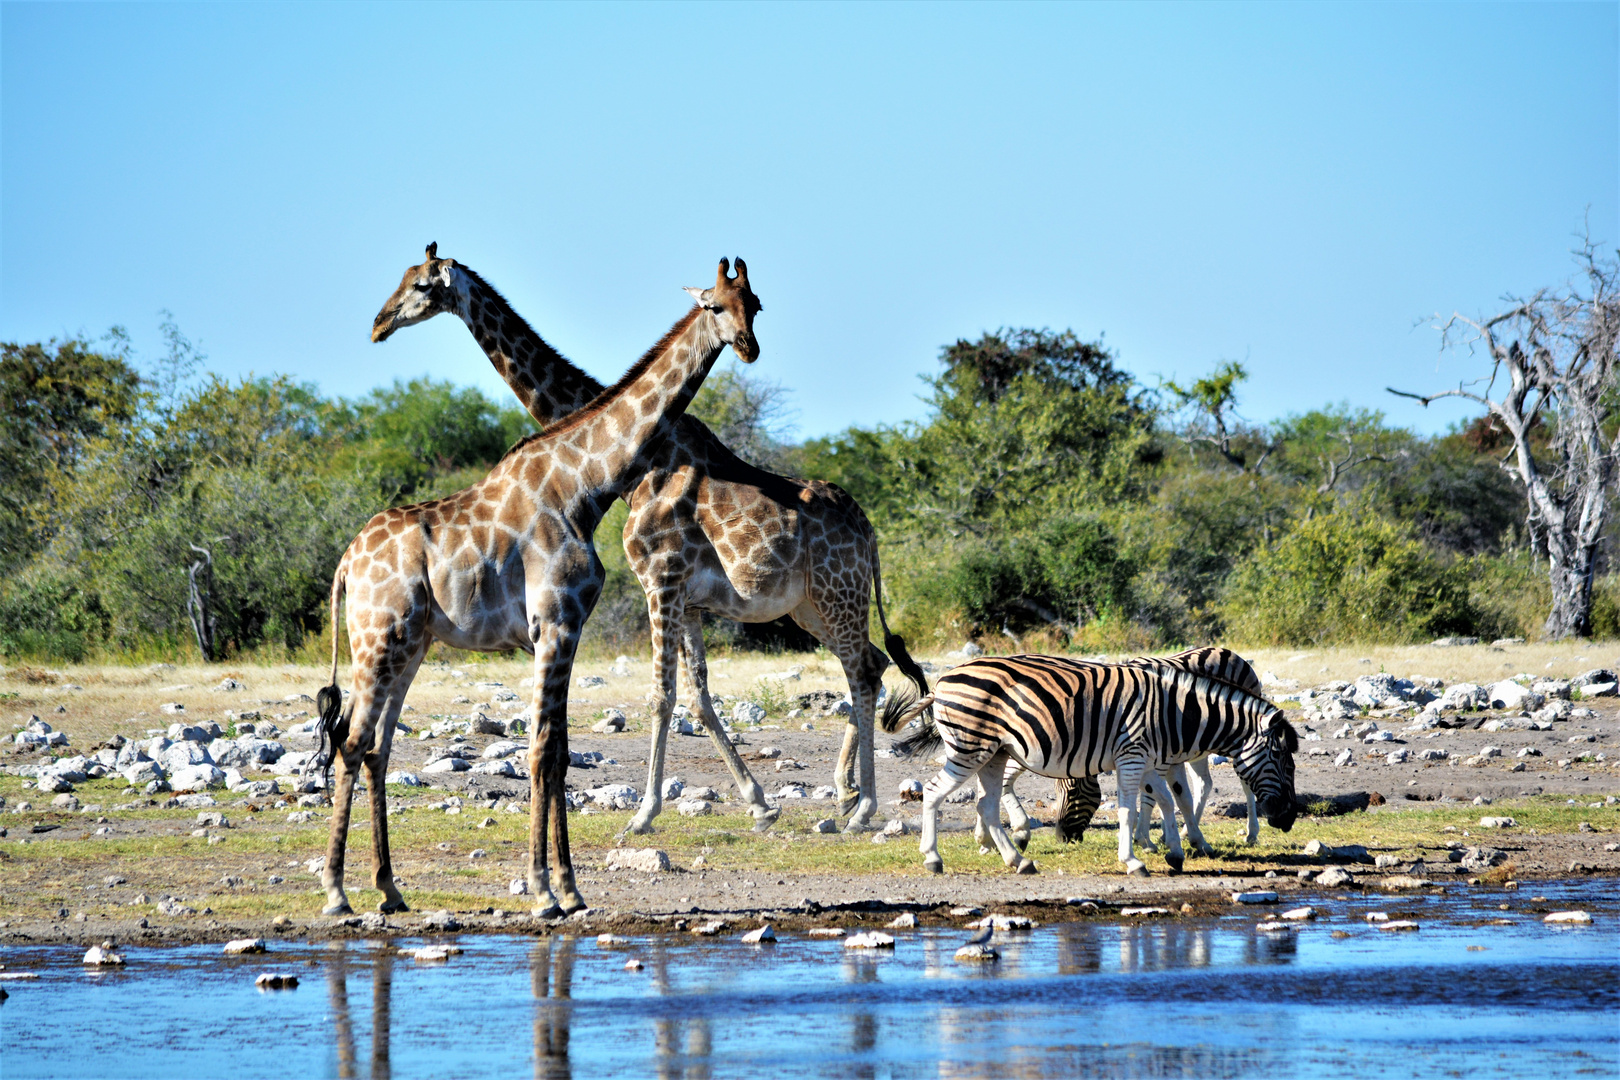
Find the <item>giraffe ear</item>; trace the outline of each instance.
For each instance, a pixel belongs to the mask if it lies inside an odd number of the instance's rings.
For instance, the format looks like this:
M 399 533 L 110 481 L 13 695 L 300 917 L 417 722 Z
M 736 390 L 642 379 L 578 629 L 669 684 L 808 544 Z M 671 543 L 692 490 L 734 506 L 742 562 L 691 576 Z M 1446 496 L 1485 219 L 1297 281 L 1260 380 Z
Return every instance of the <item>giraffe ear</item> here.
M 713 289 L 701 289 L 697 287 L 686 286 L 682 289 L 690 294 L 700 306 L 707 308 L 713 308 Z
M 426 252 L 426 258 L 430 261 L 437 258 L 437 242 L 432 242 L 427 245 Z

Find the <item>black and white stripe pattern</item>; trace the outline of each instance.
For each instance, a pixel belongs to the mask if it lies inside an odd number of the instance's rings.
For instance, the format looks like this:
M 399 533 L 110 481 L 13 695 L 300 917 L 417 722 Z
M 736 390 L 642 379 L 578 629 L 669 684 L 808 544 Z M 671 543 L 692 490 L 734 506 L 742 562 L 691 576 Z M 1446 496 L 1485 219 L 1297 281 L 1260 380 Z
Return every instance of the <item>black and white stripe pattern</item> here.
M 929 869 L 941 870 L 935 839 L 939 803 L 969 778 L 977 778 L 980 791 L 979 812 L 1005 861 L 1023 871 L 1033 871 L 1000 827 L 999 812 L 1003 773 L 1010 760 L 1030 771 L 1053 777 L 1092 777 L 1111 769 L 1119 775 L 1121 816 L 1120 857 L 1132 873 L 1144 870 L 1131 849 L 1137 798 L 1144 776 L 1216 752 L 1231 757 L 1240 776 L 1259 797 L 1262 811 L 1276 828 L 1290 828 L 1293 820 L 1293 753 L 1298 738 L 1275 706 L 1233 684 L 1163 664 L 1103 664 L 1031 655 L 974 660 L 942 676 L 932 695 L 909 707 L 896 700 L 885 712 L 884 727 L 891 732 L 912 716 L 920 716 L 922 730 L 895 746 L 902 753 L 917 752 L 942 741 L 948 754 L 945 769 L 925 786 L 922 849 Z M 1180 860 L 1179 839 L 1169 835 L 1173 866 Z

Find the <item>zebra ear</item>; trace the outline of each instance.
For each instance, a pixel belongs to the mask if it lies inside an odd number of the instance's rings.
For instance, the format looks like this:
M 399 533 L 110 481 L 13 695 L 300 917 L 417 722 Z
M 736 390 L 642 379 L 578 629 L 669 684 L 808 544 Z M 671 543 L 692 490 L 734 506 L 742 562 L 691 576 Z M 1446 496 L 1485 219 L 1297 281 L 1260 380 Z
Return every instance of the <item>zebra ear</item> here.
M 1296 729 L 1284 718 L 1282 713 L 1278 712 L 1273 717 L 1271 725 L 1271 734 L 1280 737 L 1286 749 L 1292 754 L 1298 751 L 1299 741 Z

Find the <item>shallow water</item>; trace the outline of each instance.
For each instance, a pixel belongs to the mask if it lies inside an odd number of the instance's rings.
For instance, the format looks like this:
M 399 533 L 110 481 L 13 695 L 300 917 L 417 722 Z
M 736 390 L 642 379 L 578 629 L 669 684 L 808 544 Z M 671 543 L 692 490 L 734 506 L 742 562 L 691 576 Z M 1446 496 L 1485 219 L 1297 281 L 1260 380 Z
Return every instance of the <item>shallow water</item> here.
M 1498 915 L 1497 901 L 1530 906 L 1515 893 L 1398 900 L 1357 897 L 1318 906 L 1328 917 L 1288 934 L 1258 934 L 1254 908 L 1221 920 L 1061 924 L 996 937 L 1002 961 L 983 969 L 953 962 L 963 930 L 899 932 L 893 954 L 866 955 L 828 940 L 788 936 L 772 947 L 670 936 L 605 950 L 593 938 L 463 937 L 464 954 L 440 964 L 419 964 L 380 941 L 346 945 L 276 942 L 271 956 L 223 959 L 218 946 L 123 949 L 128 968 L 96 975 L 81 968 L 79 949 L 59 946 L 4 950 L 7 971 L 38 971 L 38 981 L 4 983 L 13 996 L 0 1007 L 0 1073 L 7 1077 L 510 1077 L 798 1077 L 1289 1076 L 1352 1069 L 1357 1077 L 1620 1075 L 1620 930 L 1608 881 L 1536 885 L 1549 907 L 1605 908 L 1594 926 L 1556 929 L 1510 911 L 1511 926 L 1466 926 Z M 1419 933 L 1383 933 L 1361 921 L 1362 912 L 1382 906 L 1421 912 Z M 303 983 L 292 991 L 258 992 L 252 977 L 263 969 L 296 973 Z M 647 964 L 640 973 L 623 970 L 631 955 Z

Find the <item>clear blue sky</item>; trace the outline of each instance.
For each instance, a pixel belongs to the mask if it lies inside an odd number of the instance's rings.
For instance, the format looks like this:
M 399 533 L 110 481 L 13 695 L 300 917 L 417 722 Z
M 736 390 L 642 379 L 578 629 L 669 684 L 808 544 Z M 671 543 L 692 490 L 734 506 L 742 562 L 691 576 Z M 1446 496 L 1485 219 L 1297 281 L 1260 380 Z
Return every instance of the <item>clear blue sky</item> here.
M 613 378 L 685 310 L 681 284 L 708 284 L 719 255 L 744 255 L 762 301 L 760 374 L 789 389 L 801 436 L 921 416 L 917 374 L 936 370 L 940 345 L 999 325 L 1067 327 L 1108 341 L 1139 376 L 1196 376 L 1224 357 L 1248 363 L 1244 413 L 1262 420 L 1344 399 L 1432 431 L 1462 414 L 1457 405 L 1424 413 L 1381 388 L 1442 388 L 1471 370 L 1461 358 L 1440 360 L 1425 314 L 1489 307 L 1500 294 L 1565 279 L 1582 220 L 1611 248 L 1620 238 L 1620 20 L 1616 4 L 721 6 L 3 4 L 0 22 L 0 340 L 25 341 L 126 325 L 143 356 L 159 352 L 158 311 L 167 308 L 220 372 L 287 372 L 344 395 L 421 372 L 506 393 L 460 323 L 444 317 L 371 346 L 370 319 L 428 240 L 491 279 L 551 342 L 603 379 Z

